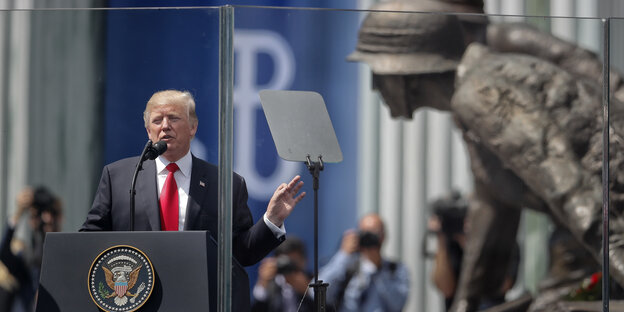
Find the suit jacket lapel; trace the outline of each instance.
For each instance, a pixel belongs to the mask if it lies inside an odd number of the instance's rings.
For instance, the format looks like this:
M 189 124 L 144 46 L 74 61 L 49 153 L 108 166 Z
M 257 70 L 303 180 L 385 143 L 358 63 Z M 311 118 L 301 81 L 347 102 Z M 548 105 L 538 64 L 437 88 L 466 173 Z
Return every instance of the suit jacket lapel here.
M 160 219 L 160 206 L 159 206 L 156 176 L 157 175 L 156 170 L 155 161 L 151 160 L 143 162 L 143 170 L 139 174 L 136 187 L 137 192 L 136 203 L 136 215 L 143 214 L 147 217 L 149 224 L 149 228 L 144 230 L 161 230 Z M 136 226 L 140 226 L 138 221 Z M 138 220 L 140 218 L 136 217 L 134 218 Z
M 185 230 L 192 230 L 196 229 L 195 224 L 198 220 L 202 203 L 209 187 L 208 183 L 211 183 L 207 178 L 207 172 L 198 159 L 194 156 L 192 156 L 192 165 L 190 185 L 189 190 L 189 194 L 185 224 Z

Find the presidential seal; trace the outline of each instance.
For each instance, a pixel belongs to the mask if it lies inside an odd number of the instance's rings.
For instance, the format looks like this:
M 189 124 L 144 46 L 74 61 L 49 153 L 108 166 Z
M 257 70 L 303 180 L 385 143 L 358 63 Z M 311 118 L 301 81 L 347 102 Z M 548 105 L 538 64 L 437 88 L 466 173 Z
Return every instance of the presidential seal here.
M 89 292 L 94 303 L 101 309 L 108 312 L 126 312 L 135 311 L 141 307 L 148 299 L 152 292 L 154 284 L 154 273 L 152 265 L 148 258 L 143 252 L 136 248 L 131 246 L 122 245 L 109 248 L 104 251 L 96 258 L 91 266 L 89 273 L 88 282 Z

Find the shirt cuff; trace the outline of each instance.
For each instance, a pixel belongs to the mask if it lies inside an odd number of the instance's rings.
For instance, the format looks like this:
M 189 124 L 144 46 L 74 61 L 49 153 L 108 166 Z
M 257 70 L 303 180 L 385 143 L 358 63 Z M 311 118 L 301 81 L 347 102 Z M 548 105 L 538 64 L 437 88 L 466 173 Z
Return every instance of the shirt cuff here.
M 286 233 L 284 224 L 280 227 L 277 226 L 271 222 L 268 218 L 265 213 L 263 217 L 264 222 L 273 233 L 277 239 L 280 239 L 285 236 Z
M 256 284 L 253 289 L 253 291 L 252 293 L 255 300 L 260 301 L 266 301 L 268 296 L 267 290 L 263 287 L 259 285 Z

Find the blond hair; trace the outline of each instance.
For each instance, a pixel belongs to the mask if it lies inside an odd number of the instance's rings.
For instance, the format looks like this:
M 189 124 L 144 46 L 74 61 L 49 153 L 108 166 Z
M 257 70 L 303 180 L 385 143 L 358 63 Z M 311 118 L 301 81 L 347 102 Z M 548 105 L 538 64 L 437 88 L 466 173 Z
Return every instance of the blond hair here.
M 144 122 L 146 129 L 149 125 L 149 120 L 150 114 L 154 106 L 171 104 L 176 105 L 182 105 L 186 107 L 187 112 L 187 116 L 192 125 L 197 125 L 198 121 L 195 109 L 195 101 L 191 93 L 187 91 L 169 90 L 165 90 L 163 91 L 159 91 L 153 94 L 147 103 L 143 115 Z

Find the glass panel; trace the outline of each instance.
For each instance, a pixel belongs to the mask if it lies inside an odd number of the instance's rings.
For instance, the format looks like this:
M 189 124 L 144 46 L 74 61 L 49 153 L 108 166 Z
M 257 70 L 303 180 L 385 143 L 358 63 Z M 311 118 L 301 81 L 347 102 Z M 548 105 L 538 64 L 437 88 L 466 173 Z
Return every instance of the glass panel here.
M 200 9 L 175 9 L 8 11 L 2 12 L 3 22 L 10 26 L 3 34 L 2 91 L 3 162 L 4 196 L 7 206 L 12 207 L 16 193 L 24 185 L 46 185 L 63 199 L 65 211 L 64 230 L 71 231 L 79 228 L 92 201 L 103 165 L 130 156 L 140 154 L 147 138 L 142 117 L 146 102 L 155 91 L 169 89 L 189 90 L 195 97 L 200 127 L 192 143 L 193 153 L 199 157 L 216 164 L 218 151 L 218 8 Z
M 624 21 L 620 18 L 617 18 L 608 20 L 609 40 L 605 47 L 609 47 L 608 54 L 610 68 L 609 77 L 609 86 L 610 96 L 608 115 L 608 132 L 603 130 L 603 140 L 609 142 L 608 165 L 609 177 L 608 190 L 610 215 L 609 226 L 609 244 L 609 255 L 614 254 L 621 259 L 621 235 L 622 231 L 621 226 L 621 220 L 617 217 L 622 215 L 622 185 L 621 180 L 622 154 L 623 144 L 621 139 L 623 132 L 622 110 L 624 101 L 622 76 L 624 71 L 624 60 L 622 56 L 624 47 L 621 42 L 621 39 L 624 34 Z M 613 256 L 608 258 L 611 262 L 610 269 L 610 274 L 613 279 L 620 281 L 621 274 L 617 268 L 622 268 L 622 263 L 615 260 Z M 614 299 L 621 297 L 621 286 L 611 283 L 611 298 Z M 605 159 L 603 156 L 603 167 Z
M 357 227 L 359 216 L 377 211 L 386 223 L 386 236 L 382 251 L 390 259 L 400 260 L 409 268 L 411 283 L 407 310 L 441 311 L 445 302 L 430 280 L 435 259 L 423 256 L 423 250 L 436 252 L 436 235 L 426 235 L 432 214 L 443 214 L 443 205 L 433 205 L 433 201 L 456 190 L 464 199 L 450 202 L 460 206 L 471 205 L 469 216 L 471 244 L 485 246 L 462 258 L 471 278 L 459 282 L 459 298 L 475 298 L 497 288 L 494 284 L 517 281 L 516 287 L 507 292 L 507 299 L 519 299 L 527 288 L 535 297 L 543 294 L 540 281 L 581 283 L 581 276 L 570 282 L 571 272 L 555 277 L 556 270 L 582 269 L 582 278 L 599 271 L 601 210 L 600 162 L 590 161 L 601 152 L 601 72 L 602 22 L 597 19 L 491 16 L 486 26 L 485 17 L 473 15 L 453 17 L 438 14 L 392 13 L 367 19 L 368 12 L 237 7 L 235 20 L 234 169 L 246 178 L 253 216 L 260 219 L 275 187 L 296 174 L 302 175 L 308 195 L 285 222 L 289 235 L 301 237 L 309 250 L 307 269 L 312 271 L 313 219 L 312 178 L 303 164 L 282 161 L 277 154 L 257 94 L 264 89 L 317 91 L 323 96 L 344 155 L 342 163 L 327 164 L 320 175 L 319 204 L 319 261 L 322 268 L 338 250 L 344 231 Z M 569 255 L 577 262 L 549 268 L 549 251 L 565 250 L 550 260 L 565 261 Z M 495 293 L 482 296 L 481 305 L 497 299 Z M 463 41 L 487 41 L 487 45 L 472 44 L 466 49 Z M 351 57 L 367 65 L 346 60 L 356 48 L 359 53 Z M 253 282 L 258 274 L 254 267 L 248 271 Z M 409 10 L 410 6 L 395 8 L 389 10 Z
M 126 157 L 139 155 L 148 139 L 143 118 L 146 103 L 155 91 L 170 89 L 188 90 L 195 98 L 199 126 L 191 147 L 193 155 L 216 164 L 218 155 L 218 117 L 219 19 L 218 8 L 166 8 L 161 9 L 83 10 L 34 10 L 0 11 L 0 120 L 0 194 L 1 204 L 0 225 L 2 229 L 16 210 L 16 196 L 26 186 L 45 186 L 62 201 L 62 231 L 75 232 L 81 227 L 92 204 L 105 165 Z M 25 215 L 17 229 L 16 237 L 30 244 L 29 219 Z M 116 186 L 126 200 L 131 182 L 130 178 Z M 129 222 L 118 219 L 112 225 L 116 229 L 129 229 Z M 137 208 L 141 203 L 141 190 L 137 190 Z M 137 217 L 137 222 L 147 222 L 144 215 Z M 144 170 L 138 176 L 155 173 Z M 217 233 L 215 218 L 212 232 Z
M 280 183 L 287 182 L 296 175 L 300 175 L 305 184 L 303 188 L 307 195 L 297 206 L 286 222 L 287 237 L 300 237 L 306 245 L 308 258 L 306 269 L 313 273 L 314 219 L 313 178 L 304 163 L 284 161 L 279 158 L 260 102 L 259 91 L 266 89 L 275 90 L 297 90 L 318 92 L 323 97 L 344 158 L 341 163 L 326 163 L 319 176 L 319 264 L 325 264 L 335 251 L 343 231 L 356 225 L 358 216 L 357 201 L 358 157 L 359 105 L 358 101 L 359 65 L 344 60 L 355 46 L 359 21 L 363 16 L 361 12 L 280 9 L 236 7 L 234 40 L 235 58 L 234 127 L 234 170 L 245 177 L 250 196 L 249 204 L 255 219 L 261 218 L 274 191 Z M 257 277 L 258 266 L 247 269 L 253 286 Z M 366 175 L 375 172 L 376 168 L 365 168 Z M 378 109 L 377 103 L 371 103 L 371 108 Z M 314 162 L 317 155 L 311 155 Z M 362 91 L 371 94 L 369 90 Z

